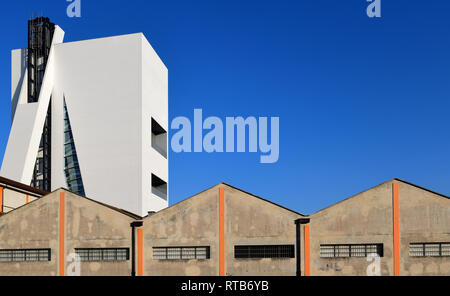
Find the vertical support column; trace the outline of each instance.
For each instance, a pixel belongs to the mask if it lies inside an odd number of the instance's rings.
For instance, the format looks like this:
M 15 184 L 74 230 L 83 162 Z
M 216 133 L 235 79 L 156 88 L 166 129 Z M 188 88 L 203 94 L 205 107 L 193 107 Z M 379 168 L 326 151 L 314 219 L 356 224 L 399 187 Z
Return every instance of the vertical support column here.
M 65 194 L 64 192 L 60 192 L 60 211 L 59 216 L 60 214 L 59 221 L 60 223 L 59 228 L 60 232 L 59 236 L 59 275 L 64 277 L 65 273 Z
M 137 237 L 138 243 L 137 241 L 138 247 L 138 264 L 137 276 L 143 276 L 143 230 L 142 228 L 138 228 L 137 231 Z
M 27 193 L 26 198 L 26 204 L 30 203 L 29 202 L 29 196 Z
M 219 191 L 219 276 L 225 276 L 225 203 L 224 188 L 220 188 Z
M 0 187 L 0 214 L 4 212 L 3 209 L 3 187 Z
M 400 276 L 400 240 L 399 217 L 399 187 L 398 183 L 393 183 L 392 191 L 393 191 L 393 240 L 394 254 L 394 276 Z
M 296 274 L 297 276 L 301 276 L 301 225 L 307 224 L 310 223 L 310 218 L 299 218 L 294 221 L 296 225 Z
M 306 276 L 310 276 L 310 227 L 309 225 L 305 225 L 304 228 L 304 241 L 305 245 L 304 256 L 305 269 L 304 274 Z

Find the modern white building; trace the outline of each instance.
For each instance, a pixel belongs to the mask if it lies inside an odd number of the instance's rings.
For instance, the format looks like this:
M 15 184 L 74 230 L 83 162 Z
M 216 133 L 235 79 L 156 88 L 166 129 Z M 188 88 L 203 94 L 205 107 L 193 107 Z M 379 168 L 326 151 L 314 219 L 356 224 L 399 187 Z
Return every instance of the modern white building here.
M 158 211 L 168 206 L 168 70 L 142 33 L 73 42 L 63 43 L 64 31 L 46 18 L 37 18 L 29 22 L 28 48 L 12 50 L 12 126 L 1 170 L 2 176 L 49 192 L 61 187 L 144 217 L 150 211 Z

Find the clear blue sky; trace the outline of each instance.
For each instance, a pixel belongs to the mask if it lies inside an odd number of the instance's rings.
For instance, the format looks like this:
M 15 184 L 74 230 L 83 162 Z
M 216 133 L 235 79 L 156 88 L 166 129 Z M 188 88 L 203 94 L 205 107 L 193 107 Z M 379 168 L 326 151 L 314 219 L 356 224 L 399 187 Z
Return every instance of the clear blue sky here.
M 67 1 L 63 0 L 40 1 L 22 0 L 2 2 L 0 57 L 0 158 L 4 154 L 10 127 L 10 50 L 27 46 L 27 20 L 32 12 L 40 12 L 65 29 L 66 42 L 128 33 L 143 32 L 169 69 L 169 83 L 170 117 L 183 116 L 193 117 L 193 108 L 202 108 L 205 116 L 280 116 L 280 158 L 277 164 L 259 164 L 259 154 L 245 153 L 202 154 L 189 153 L 179 154 L 171 153 L 170 172 L 171 204 L 223 181 L 306 214 L 313 212 L 394 177 L 401 178 L 450 196 L 450 16 L 450 1 L 432 1 L 382 0 L 382 19 L 370 19 L 365 15 L 366 0 L 194 1 L 148 0 L 108 1 L 82 0 L 82 18 L 73 20 L 66 16 Z

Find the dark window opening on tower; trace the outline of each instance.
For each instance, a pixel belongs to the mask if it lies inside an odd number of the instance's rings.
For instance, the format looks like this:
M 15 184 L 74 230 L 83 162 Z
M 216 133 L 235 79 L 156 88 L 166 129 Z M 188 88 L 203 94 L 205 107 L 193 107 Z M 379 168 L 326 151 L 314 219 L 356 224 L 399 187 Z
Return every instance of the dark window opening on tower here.
M 167 158 L 167 143 L 168 135 L 166 130 L 152 118 L 152 140 L 151 138 L 152 147 L 162 155 L 163 157 Z

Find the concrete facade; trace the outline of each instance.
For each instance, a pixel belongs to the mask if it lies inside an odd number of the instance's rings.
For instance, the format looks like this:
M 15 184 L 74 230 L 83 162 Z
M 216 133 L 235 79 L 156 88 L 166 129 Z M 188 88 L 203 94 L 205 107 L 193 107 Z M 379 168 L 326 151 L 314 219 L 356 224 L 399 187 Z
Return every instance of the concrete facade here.
M 226 184 L 219 184 L 203 192 L 180 203 L 145 218 L 143 228 L 144 248 L 144 275 L 179 275 L 202 276 L 219 276 L 220 255 L 219 248 L 220 240 L 219 218 L 220 214 L 219 197 L 219 189 L 224 188 L 224 241 L 225 275 L 232 276 L 259 275 L 296 275 L 295 258 L 235 259 L 234 245 L 295 245 L 296 241 L 294 220 L 304 216 L 293 211 L 267 201 Z M 210 259 L 202 260 L 158 260 L 153 257 L 153 247 L 188 247 L 199 246 L 210 246 Z
M 399 237 L 400 241 L 399 250 L 399 271 L 400 275 L 450 275 L 450 257 L 410 257 L 409 252 L 409 244 L 414 243 L 450 242 L 450 198 L 401 180 L 394 179 L 311 215 L 310 229 L 311 253 L 311 275 L 366 275 L 369 264 L 365 257 L 335 258 L 320 258 L 320 244 L 383 244 L 384 254 L 381 258 L 381 275 L 389 276 L 394 274 L 394 236 L 393 189 L 395 183 L 398 187 L 399 214 Z
M 303 215 L 224 183 L 219 184 L 168 208 L 140 217 L 123 210 L 60 189 L 0 216 L 0 275 L 70 275 L 72 261 L 66 257 L 80 249 L 99 249 L 124 248 L 129 250 L 129 257 L 121 260 L 105 260 L 97 257 L 88 262 L 80 262 L 81 275 L 131 275 L 134 262 L 136 275 L 149 276 L 273 276 L 295 276 L 301 268 L 301 275 L 322 276 L 364 276 L 372 262 L 364 256 L 321 257 L 321 245 L 351 245 L 374 244 L 382 245 L 382 255 L 380 259 L 380 275 L 450 275 L 450 252 L 440 256 L 410 256 L 410 244 L 423 243 L 450 243 L 450 198 L 398 179 L 393 179 L 308 216 Z M 5 250 L 20 250 L 24 249 L 51 249 L 51 260 L 43 262 L 3 262 L 1 253 Z M 264 256 L 237 256 L 236 247 L 267 247 L 288 246 L 292 253 L 282 255 L 269 253 Z M 307 224 L 299 226 L 300 236 L 296 235 L 298 218 Z M 131 223 L 135 226 L 135 239 L 133 242 Z M 197 252 L 206 251 L 207 255 L 197 256 Z
M 75 252 L 75 248 L 126 248 L 131 249 L 131 234 L 130 223 L 138 217 L 74 194 L 64 189 L 60 189 L 0 217 L 0 250 L 37 249 L 51 249 L 51 260 L 46 262 L 0 262 L 0 275 L 7 276 L 21 275 L 52 276 L 61 275 L 61 266 L 65 275 L 67 274 L 71 260 L 66 257 Z M 103 262 L 80 262 L 81 274 L 86 276 L 95 275 L 120 275 L 125 276 L 131 273 L 130 259 L 125 261 Z M 65 258 L 64 265 L 61 265 L 61 257 Z

